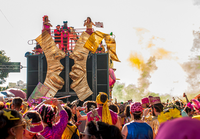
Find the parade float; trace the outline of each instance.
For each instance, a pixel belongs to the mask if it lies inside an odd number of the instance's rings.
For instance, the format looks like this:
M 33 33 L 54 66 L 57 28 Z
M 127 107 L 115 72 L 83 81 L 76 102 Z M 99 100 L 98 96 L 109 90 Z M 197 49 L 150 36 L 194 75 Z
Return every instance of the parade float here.
M 116 51 L 116 45 L 115 38 L 113 34 L 108 34 L 97 31 L 88 32 L 87 28 L 81 28 L 67 27 L 67 21 L 63 21 L 64 24 L 61 29 L 60 35 L 56 34 L 56 29 L 44 28 L 43 27 L 42 34 L 35 39 L 31 41 L 33 45 L 34 40 L 38 48 L 34 48 L 33 52 L 26 54 L 27 60 L 27 97 L 29 97 L 39 82 L 43 83 L 47 87 L 49 88 L 47 93 L 46 93 L 45 97 L 59 97 L 68 95 L 72 96 L 67 100 L 73 100 L 77 99 L 83 100 L 88 99 L 94 101 L 99 92 L 105 92 L 111 97 L 112 88 L 116 80 L 113 67 L 113 61 L 120 62 L 117 56 Z M 45 20 L 45 15 L 42 20 Z M 105 48 L 108 50 L 105 53 Z M 65 39 L 64 36 L 68 36 Z M 101 43 L 104 42 L 104 45 Z M 30 40 L 28 43 L 30 44 Z

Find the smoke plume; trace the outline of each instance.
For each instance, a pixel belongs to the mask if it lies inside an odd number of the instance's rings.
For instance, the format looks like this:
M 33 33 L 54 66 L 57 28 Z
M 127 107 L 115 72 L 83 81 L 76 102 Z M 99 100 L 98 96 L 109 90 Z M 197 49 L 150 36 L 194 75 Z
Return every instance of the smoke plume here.
M 199 91 L 200 89 L 199 90 L 200 86 L 200 58 L 199 56 L 195 56 L 197 57 L 192 58 L 187 62 L 185 62 L 182 66 L 184 70 L 187 73 L 188 77 L 187 75 L 187 80 L 185 80 L 189 83 L 190 87 L 193 91 Z
M 144 39 L 143 35 L 146 33 L 150 32 L 150 31 L 144 28 L 134 27 L 134 28 L 136 31 L 136 35 L 139 37 L 138 44 L 142 44 Z
M 131 66 L 137 68 L 139 70 L 141 70 L 141 65 L 145 64 L 144 63 L 144 60 L 142 55 L 136 52 L 132 53 L 131 53 L 129 57 L 129 60 L 131 64 Z
M 157 57 L 155 58 L 160 60 L 163 59 L 171 59 L 172 57 L 172 52 L 168 51 L 163 48 L 158 48 L 152 52 L 153 54 L 153 56 Z
M 185 62 L 182 66 L 182 67 L 187 74 L 188 76 L 187 75 L 187 80 L 186 80 L 190 86 L 188 91 L 191 92 L 198 92 L 200 91 L 199 86 L 200 88 L 200 55 L 198 53 L 200 49 L 200 31 L 193 31 L 193 35 L 194 37 L 193 41 L 193 45 L 191 49 L 191 51 L 195 53 L 195 56 L 191 56 L 191 57 L 188 62 Z
M 140 88 L 141 92 L 144 92 L 147 88 L 148 90 L 149 85 L 151 84 L 149 80 L 151 77 L 151 75 L 150 74 L 157 69 L 156 64 L 156 60 L 154 56 L 152 58 L 151 56 L 147 62 L 142 64 L 141 67 L 141 71 L 142 71 L 140 75 L 140 78 L 138 80 L 138 87 Z

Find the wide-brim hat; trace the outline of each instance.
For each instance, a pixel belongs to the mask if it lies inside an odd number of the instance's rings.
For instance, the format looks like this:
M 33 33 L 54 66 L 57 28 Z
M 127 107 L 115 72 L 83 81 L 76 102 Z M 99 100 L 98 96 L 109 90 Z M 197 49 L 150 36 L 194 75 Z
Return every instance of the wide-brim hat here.
M 39 122 L 37 123 L 32 123 L 30 126 L 30 128 L 26 127 L 26 129 L 30 132 L 35 133 L 39 133 L 43 131 L 44 129 L 44 127 L 43 122 Z
M 141 100 L 142 104 L 146 104 L 149 103 L 149 98 L 145 97 L 147 98 L 144 98 Z
M 149 100 L 150 104 L 152 105 L 156 104 L 161 103 L 160 97 L 150 97 Z
M 26 125 L 26 130 L 27 130 L 32 133 L 39 133 L 43 131 L 44 129 L 44 125 L 40 116 L 41 121 L 37 122 L 32 122 L 32 119 L 27 116 L 27 114 L 24 114 L 23 117 L 23 119 Z

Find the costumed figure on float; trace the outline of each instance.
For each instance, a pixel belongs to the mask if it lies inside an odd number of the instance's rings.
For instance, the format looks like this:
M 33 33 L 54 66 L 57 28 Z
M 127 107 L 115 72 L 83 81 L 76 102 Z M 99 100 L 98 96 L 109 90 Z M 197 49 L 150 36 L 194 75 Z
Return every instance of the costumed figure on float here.
M 66 52 L 69 50 L 69 29 L 68 24 L 67 26 L 68 21 L 63 21 L 64 25 L 62 27 L 61 41 L 61 45 L 63 46 L 61 46 L 63 51 Z
M 87 32 L 90 36 L 93 32 L 93 30 L 92 26 L 96 26 L 92 21 L 90 17 L 86 17 L 88 18 L 84 21 L 84 26 L 86 26 L 86 34 Z
M 57 25 L 55 30 L 54 31 L 54 36 L 56 45 L 58 45 L 59 49 L 61 49 L 62 51 L 61 44 L 61 32 L 60 25 Z
M 112 88 L 113 88 L 116 81 L 116 77 L 114 71 L 117 70 L 113 68 L 113 62 L 110 58 L 109 69 L 109 94 L 111 99 L 112 97 Z
M 52 26 L 49 22 L 51 21 L 49 20 L 47 15 L 44 15 L 43 18 L 43 28 L 42 32 L 46 31 L 45 30 L 51 35 L 51 32 L 50 27 L 52 27 Z

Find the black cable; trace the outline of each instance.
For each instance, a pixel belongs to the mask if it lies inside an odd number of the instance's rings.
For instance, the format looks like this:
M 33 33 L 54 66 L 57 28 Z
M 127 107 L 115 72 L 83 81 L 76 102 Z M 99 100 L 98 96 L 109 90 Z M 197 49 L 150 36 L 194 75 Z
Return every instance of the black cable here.
M 0 10 L 4 17 L 13 28 L 14 28 L 12 24 L 10 22 L 2 11 L 1 8 Z
M 7 21 L 12 27 L 14 30 L 15 28 L 14 27 L 7 18 L 1 9 L 0 10 L 1 12 L 4 17 Z M 18 35 L 23 39 L 24 39 L 19 33 Z

